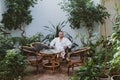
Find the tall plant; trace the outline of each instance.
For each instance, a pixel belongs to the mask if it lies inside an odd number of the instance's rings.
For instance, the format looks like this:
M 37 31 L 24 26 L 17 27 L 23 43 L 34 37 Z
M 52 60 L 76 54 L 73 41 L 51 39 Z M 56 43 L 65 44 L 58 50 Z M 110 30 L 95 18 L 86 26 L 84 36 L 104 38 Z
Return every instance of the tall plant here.
M 100 71 L 99 68 L 99 66 L 94 64 L 93 60 L 91 59 L 89 60 L 88 60 L 87 64 L 83 66 L 80 66 L 75 72 L 73 76 L 73 77 L 70 78 L 70 80 L 98 80 L 97 77 Z
M 116 29 L 114 31 L 112 35 L 112 40 L 113 44 L 111 45 L 113 45 L 113 49 L 111 49 L 115 52 L 114 55 L 113 59 L 110 61 L 110 71 L 113 75 L 115 71 L 115 74 L 120 74 L 119 71 L 120 73 L 120 23 L 116 22 L 114 23 L 118 23 L 116 25 Z M 117 19 L 120 20 L 120 18 L 118 15 Z
M 86 61 L 85 59 L 86 63 L 85 65 L 81 67 L 81 66 L 78 68 L 74 74 L 74 77 L 73 75 L 72 80 L 101 80 L 99 79 L 102 75 L 103 76 L 109 72 L 105 69 L 108 68 L 106 63 L 112 59 L 113 54 L 111 42 L 108 38 L 104 37 L 100 37 L 97 41 L 93 43 L 90 39 L 90 41 L 88 41 L 87 46 L 91 47 L 90 48 L 89 53 L 87 54 L 89 57 Z
M 32 8 L 37 0 L 21 0 L 23 1 L 19 0 L 5 0 L 6 7 L 7 9 L 5 13 L 3 15 L 2 23 L 4 23 L 6 29 L 12 30 L 13 29 L 19 29 L 23 31 L 22 34 L 22 36 L 24 36 L 24 32 L 23 27 L 26 25 L 30 24 L 32 20 L 32 15 L 30 14 L 31 12 L 31 10 L 29 9 L 32 5 Z
M 72 28 L 77 28 L 77 29 L 79 28 L 84 24 L 88 31 L 89 35 L 90 38 L 92 36 L 92 34 L 94 23 L 95 22 L 100 23 L 98 22 L 102 23 L 104 22 L 104 18 L 105 20 L 108 16 L 109 18 L 109 13 L 107 12 L 105 7 L 101 5 L 95 5 L 93 1 L 89 0 L 67 0 L 69 1 L 65 1 L 61 2 L 62 6 L 62 9 L 66 11 L 67 13 L 68 11 L 68 18 L 69 16 L 68 21 L 69 21 Z

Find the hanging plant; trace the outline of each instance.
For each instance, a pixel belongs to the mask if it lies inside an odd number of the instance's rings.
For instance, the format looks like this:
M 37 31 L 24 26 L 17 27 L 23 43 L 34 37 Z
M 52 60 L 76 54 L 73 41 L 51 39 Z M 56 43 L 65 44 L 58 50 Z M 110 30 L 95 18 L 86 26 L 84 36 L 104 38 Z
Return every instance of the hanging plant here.
M 32 17 L 30 7 L 34 7 L 34 3 L 35 5 L 37 0 L 5 0 L 5 4 L 7 9 L 6 12 L 1 16 L 3 16 L 2 23 L 4 23 L 5 27 L 5 28 L 10 30 L 15 29 L 13 30 L 19 29 L 23 31 L 22 34 L 23 37 L 24 35 L 24 30 L 22 28 L 26 25 L 30 24 L 32 20 Z

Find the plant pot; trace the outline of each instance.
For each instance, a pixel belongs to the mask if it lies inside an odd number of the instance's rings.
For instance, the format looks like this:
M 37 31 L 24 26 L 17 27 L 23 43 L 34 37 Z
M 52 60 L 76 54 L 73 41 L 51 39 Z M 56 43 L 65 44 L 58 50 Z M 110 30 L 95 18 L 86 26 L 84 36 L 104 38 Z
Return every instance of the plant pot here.
M 111 77 L 111 80 L 120 80 L 120 75 L 115 75 Z
M 108 77 L 106 78 L 100 78 L 100 80 L 110 80 L 110 78 Z
M 120 74 L 116 72 L 116 69 L 115 71 L 114 69 L 110 71 L 109 74 L 111 77 L 115 75 L 119 75 Z
M 100 80 L 110 80 L 110 76 L 108 75 L 102 74 L 104 75 L 101 75 L 99 76 Z

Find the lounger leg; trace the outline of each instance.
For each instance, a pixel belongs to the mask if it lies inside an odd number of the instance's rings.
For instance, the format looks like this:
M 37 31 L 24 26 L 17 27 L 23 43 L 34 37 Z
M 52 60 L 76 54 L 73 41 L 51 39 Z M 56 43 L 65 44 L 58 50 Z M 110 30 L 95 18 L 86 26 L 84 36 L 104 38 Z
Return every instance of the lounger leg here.
M 70 67 L 68 67 L 68 77 L 69 75 L 69 71 Z

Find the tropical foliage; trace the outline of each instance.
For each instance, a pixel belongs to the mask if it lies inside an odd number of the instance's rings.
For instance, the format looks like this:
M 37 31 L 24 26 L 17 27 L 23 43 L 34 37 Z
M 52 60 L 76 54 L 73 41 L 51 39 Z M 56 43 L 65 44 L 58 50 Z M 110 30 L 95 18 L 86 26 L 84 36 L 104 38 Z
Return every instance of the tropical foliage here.
M 52 40 L 56 37 L 58 37 L 58 33 L 61 31 L 63 31 L 63 27 L 64 28 L 66 23 L 63 21 L 63 22 L 56 24 L 58 25 L 51 24 L 51 26 L 44 26 L 45 30 L 49 31 L 51 33 L 49 34 L 44 38 L 48 41 L 51 42 L 51 40 Z
M 66 25 L 66 22 L 62 21 L 64 22 L 59 23 L 56 25 L 51 24 L 50 28 L 49 26 L 44 26 L 45 28 L 45 30 L 49 31 L 49 35 L 48 33 L 45 38 L 43 40 L 44 42 L 49 44 L 55 37 L 58 37 L 58 33 L 61 31 L 63 31 L 65 36 L 66 37 L 73 43 L 72 48 L 76 47 L 77 46 L 78 46 L 74 41 L 71 35 L 67 33 L 67 32 L 63 30 Z
M 25 74 L 24 73 L 26 66 L 26 62 L 24 56 L 21 55 L 21 51 L 17 49 L 13 49 L 11 50 L 7 50 L 7 53 L 5 57 L 1 62 L 0 60 L 0 66 L 1 64 L 0 69 L 0 79 L 3 80 L 20 80 L 18 79 L 22 80 L 22 78 Z
M 114 51 L 114 55 L 113 59 L 109 62 L 110 64 L 110 73 L 112 74 L 116 73 L 114 74 L 119 74 L 120 72 L 120 66 L 119 68 L 120 64 L 120 36 L 119 38 L 120 34 L 120 12 L 119 14 L 120 8 L 120 4 L 116 3 L 115 10 L 116 10 L 116 14 L 117 14 L 115 18 L 114 27 L 113 25 L 114 30 L 111 37 L 112 37 L 112 43 L 113 47 L 112 50 Z
M 72 78 L 71 76 L 71 80 L 98 80 L 97 77 L 100 71 L 99 66 L 94 64 L 93 60 L 91 59 L 90 59 L 85 66 L 81 66 L 77 69 L 79 70 L 76 70 L 74 75 L 73 76 Z
M 21 0 L 23 1 L 19 0 L 5 0 L 5 2 L 7 10 L 3 15 L 2 23 L 4 23 L 5 27 L 6 28 L 10 30 L 14 29 L 18 29 L 22 30 L 23 32 L 22 35 L 24 36 L 24 31 L 22 29 L 22 27 L 24 27 L 26 25 L 30 24 L 32 20 L 31 10 L 29 8 L 32 6 L 33 7 L 37 0 Z
M 109 38 L 103 37 L 103 36 L 99 38 L 98 38 L 96 42 L 94 42 L 90 40 L 87 42 L 87 46 L 91 47 L 90 48 L 89 52 L 88 52 L 87 56 L 89 56 L 89 57 L 86 61 L 85 59 L 86 63 L 84 66 L 80 66 L 79 69 L 76 70 L 72 78 L 70 79 L 75 80 L 99 80 L 99 79 L 102 73 L 102 75 L 104 75 L 108 73 L 109 72 L 105 69 L 109 68 L 108 64 L 106 63 L 109 61 L 113 58 L 114 52 L 115 51 L 112 51 L 113 46 L 112 45 L 111 39 Z
M 91 37 L 94 25 L 95 22 L 100 23 L 98 22 L 102 23 L 104 22 L 104 18 L 105 20 L 108 16 L 109 18 L 109 16 L 108 12 L 107 12 L 105 7 L 101 5 L 97 4 L 99 5 L 95 5 L 93 1 L 91 0 L 67 0 L 69 1 L 65 0 L 60 4 L 62 5 L 62 9 L 64 9 L 67 13 L 68 11 L 68 21 L 69 21 L 72 28 L 77 28 L 77 29 L 84 25 L 86 25 L 84 26 L 88 29 L 89 37 Z

